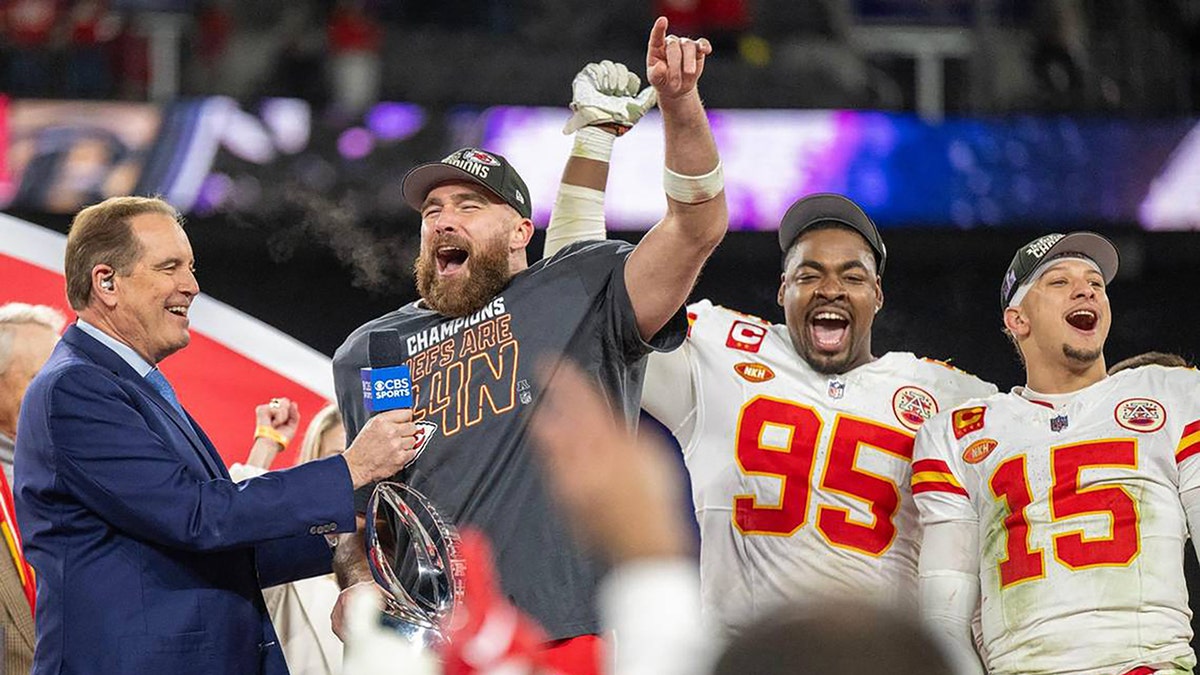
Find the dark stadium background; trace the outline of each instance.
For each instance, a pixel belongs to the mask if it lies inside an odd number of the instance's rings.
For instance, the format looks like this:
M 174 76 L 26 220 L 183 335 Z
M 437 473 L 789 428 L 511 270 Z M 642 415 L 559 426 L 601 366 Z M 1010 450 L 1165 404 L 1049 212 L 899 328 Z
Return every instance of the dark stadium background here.
M 713 61 L 702 85 L 711 108 L 865 109 L 1001 120 L 1029 114 L 1142 122 L 1165 119 L 1195 123 L 1200 107 L 1200 0 L 1079 0 L 1064 3 L 1030 0 L 730 0 L 698 4 L 743 9 L 708 27 L 702 14 L 674 17 L 712 35 L 727 58 Z M 1105 352 L 1109 363 L 1149 350 L 1175 352 L 1193 361 L 1200 355 L 1200 233 L 1145 231 L 1137 221 L 1040 221 L 1035 217 L 967 230 L 919 222 L 884 229 L 890 254 L 884 281 L 885 307 L 875 320 L 874 351 L 902 350 L 948 361 L 1005 389 L 1022 382 L 1022 368 L 1000 328 L 999 281 L 1016 247 L 1050 230 L 1099 229 L 1118 242 L 1122 271 L 1109 290 L 1115 319 Z M 373 209 L 372 199 L 395 205 L 396 192 L 341 192 L 369 215 L 347 225 L 329 200 L 292 192 L 287 173 L 260 173 L 264 204 L 223 215 L 189 215 L 188 232 L 197 255 L 201 290 L 330 355 L 353 328 L 416 297 L 407 270 L 416 251 L 417 218 L 394 208 Z M 321 110 L 337 101 L 318 75 L 329 54 L 306 37 L 322 35 L 334 2 L 282 0 L 242 3 L 183 0 L 115 0 L 109 4 L 125 21 L 121 34 L 100 49 L 57 52 L 51 43 L 22 52 L 0 34 L 0 66 L 8 67 L 31 54 L 52 77 L 31 78 L 0 71 L 0 90 L 19 98 L 147 101 L 165 83 L 172 98 L 226 94 L 249 106 L 266 96 L 300 96 Z M 652 13 L 670 9 L 671 2 L 445 0 L 441 2 L 366 2 L 385 38 L 377 51 L 384 72 L 377 95 L 383 100 L 410 101 L 451 116 L 459 104 L 564 105 L 571 76 L 587 60 L 609 57 L 637 64 Z M 772 320 L 783 320 L 775 301 L 780 257 L 774 232 L 731 232 L 709 263 L 693 295 Z M 275 36 L 282 17 L 303 24 L 272 57 L 277 62 L 254 82 L 223 72 L 211 38 L 214 27 L 231 26 L 234 37 Z M 901 39 L 915 28 L 968 34 L 969 54 L 948 53 L 935 111 L 922 95 L 920 71 L 914 59 L 883 47 L 889 37 Z M 173 31 L 178 37 L 179 81 L 156 84 L 144 57 L 150 40 Z M 455 145 L 441 130 L 408 150 L 414 157 L 434 159 Z M 17 216 L 65 233 L 68 215 L 15 208 Z M 1193 607 L 1200 606 L 1200 574 L 1189 552 L 1188 575 Z M 112 71 L 87 80 L 72 76 L 98 66 L 102 55 Z M 373 168 L 357 164 L 351 182 Z M 541 232 L 529 251 L 541 252 Z M 374 272 L 364 280 L 363 259 Z

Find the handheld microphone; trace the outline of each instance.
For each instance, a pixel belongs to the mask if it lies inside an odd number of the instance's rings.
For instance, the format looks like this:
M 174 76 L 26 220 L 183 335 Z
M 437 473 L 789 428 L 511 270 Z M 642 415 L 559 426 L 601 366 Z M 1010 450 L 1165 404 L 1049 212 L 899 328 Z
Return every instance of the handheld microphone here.
M 360 369 L 363 391 L 364 406 L 369 414 L 405 408 L 411 408 L 413 404 L 412 383 L 409 367 L 402 364 L 402 341 L 398 331 L 393 329 L 373 331 L 368 334 L 368 360 L 370 367 Z

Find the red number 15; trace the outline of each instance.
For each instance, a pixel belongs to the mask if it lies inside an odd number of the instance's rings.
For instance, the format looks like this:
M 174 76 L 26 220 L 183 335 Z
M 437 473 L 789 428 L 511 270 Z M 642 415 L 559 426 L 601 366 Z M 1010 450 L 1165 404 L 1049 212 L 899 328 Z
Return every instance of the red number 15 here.
M 1083 469 L 1108 467 L 1137 468 L 1136 443 L 1128 438 L 1080 443 L 1051 448 L 1050 457 L 1053 485 L 1049 496 L 1051 521 L 1056 521 L 1087 514 L 1105 514 L 1111 518 L 1110 536 L 1086 538 L 1082 529 L 1056 534 L 1052 539 L 1055 559 L 1072 570 L 1101 566 L 1122 566 L 1130 564 L 1138 555 L 1140 543 L 1138 515 L 1135 501 L 1126 489 L 1120 486 L 1080 488 L 1080 474 Z M 1008 459 L 997 467 L 989 482 L 995 498 L 1005 500 L 1009 513 L 1004 522 L 1007 537 L 1005 557 L 999 563 L 1001 588 L 1045 576 L 1043 550 L 1030 548 L 1028 520 L 1025 509 L 1034 501 L 1026 475 L 1026 457 L 1022 455 Z

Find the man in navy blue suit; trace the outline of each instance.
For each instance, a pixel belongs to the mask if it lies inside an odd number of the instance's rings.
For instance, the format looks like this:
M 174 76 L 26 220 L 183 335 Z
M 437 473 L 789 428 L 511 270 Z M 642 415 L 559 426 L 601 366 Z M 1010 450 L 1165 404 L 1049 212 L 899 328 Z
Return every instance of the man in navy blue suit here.
M 397 472 L 411 457 L 416 432 L 408 410 L 376 415 L 346 453 L 234 484 L 208 438 L 182 407 L 156 364 L 189 343 L 188 307 L 199 292 L 191 247 L 173 207 L 159 199 L 113 198 L 79 212 L 71 227 L 64 261 L 68 300 L 79 316 L 28 389 L 17 429 L 15 482 L 17 518 L 37 580 L 35 674 L 286 674 L 287 668 L 259 588 L 329 572 L 332 557 L 325 534 L 355 529 L 354 489 Z

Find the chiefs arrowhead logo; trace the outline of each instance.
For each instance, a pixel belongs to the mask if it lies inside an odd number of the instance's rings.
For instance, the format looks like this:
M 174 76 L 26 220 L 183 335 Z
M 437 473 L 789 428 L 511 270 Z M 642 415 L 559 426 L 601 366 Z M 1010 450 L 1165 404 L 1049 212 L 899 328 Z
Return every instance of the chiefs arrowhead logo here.
M 765 364 L 748 362 L 741 362 L 734 365 L 735 372 L 744 379 L 752 383 L 759 383 L 767 381 L 774 378 L 775 374 L 771 368 Z
M 417 428 L 415 437 L 416 442 L 414 446 L 415 453 L 413 457 L 406 466 L 410 465 L 418 459 L 424 451 L 436 433 L 438 426 L 436 423 L 425 421 L 418 421 L 414 423 Z
M 1114 411 L 1114 416 L 1117 423 L 1124 428 L 1137 432 L 1148 433 L 1159 430 L 1164 426 L 1166 419 L 1166 412 L 1164 407 L 1154 399 L 1136 398 L 1123 401 L 1117 405 Z
M 997 440 L 989 438 L 985 438 L 974 442 L 965 449 L 963 453 L 963 460 L 967 463 L 972 464 L 976 464 L 984 460 L 999 445 Z
M 904 386 L 895 392 L 893 398 L 893 409 L 897 419 L 908 429 L 915 431 L 926 421 L 938 412 L 938 405 L 934 397 L 924 390 L 914 386 Z
M 983 428 L 986 407 L 982 406 L 959 409 L 955 411 L 952 416 L 952 428 L 956 439 L 961 439 L 968 434 Z

